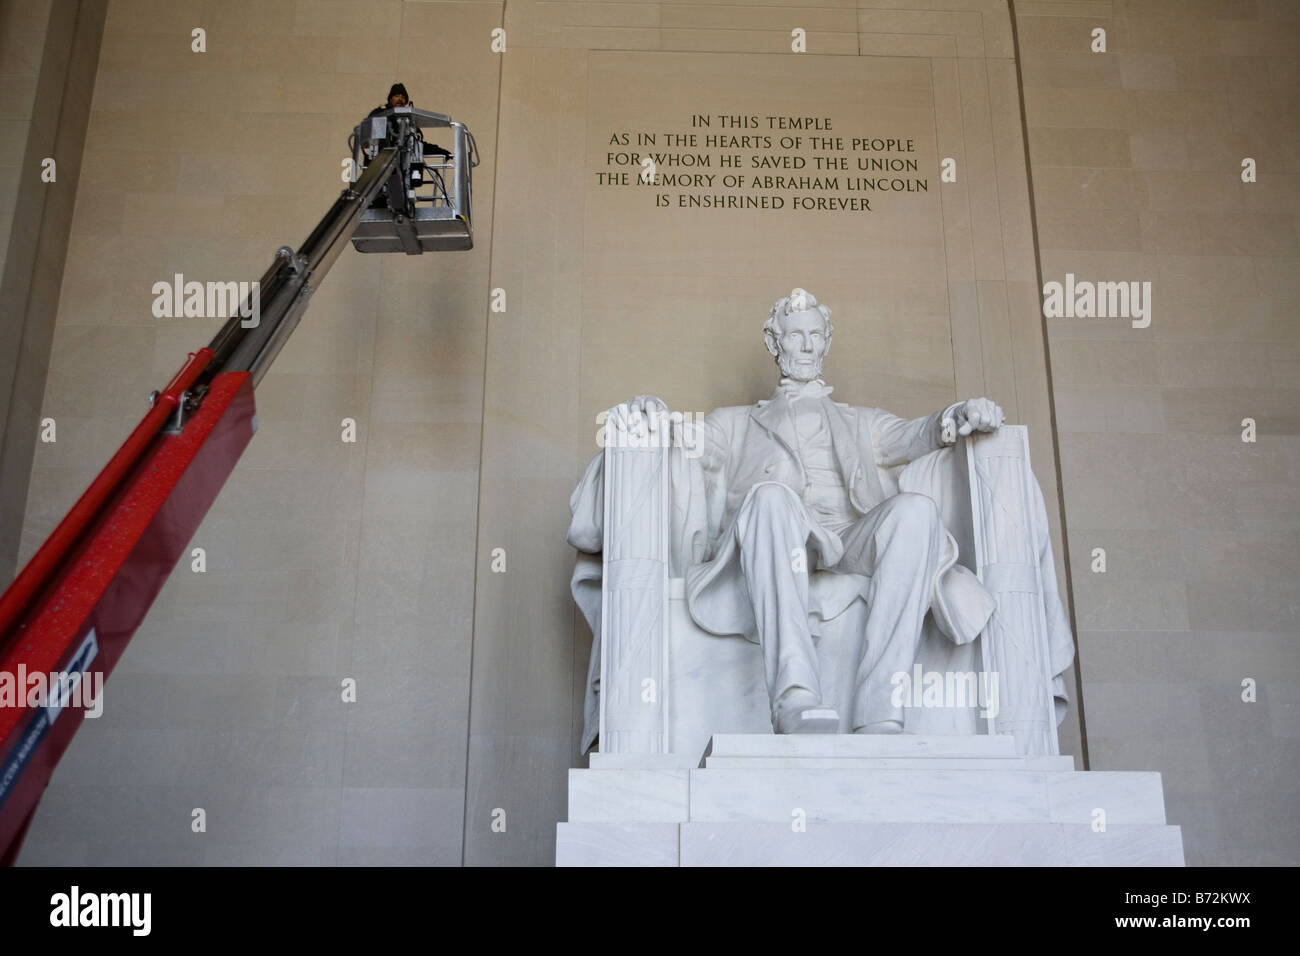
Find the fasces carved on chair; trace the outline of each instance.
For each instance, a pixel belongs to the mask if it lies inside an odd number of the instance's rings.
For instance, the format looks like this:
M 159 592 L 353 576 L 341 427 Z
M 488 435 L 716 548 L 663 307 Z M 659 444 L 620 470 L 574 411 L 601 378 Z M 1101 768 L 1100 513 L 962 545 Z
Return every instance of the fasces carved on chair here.
M 1073 657 L 1073 643 L 1057 591 L 1045 510 L 1029 464 L 1025 429 L 1002 425 L 1002 411 L 986 398 L 960 402 L 927 417 L 907 421 L 883 410 L 835 403 L 819 374 L 832 335 L 828 309 L 798 288 L 772 308 L 763 335 L 784 376 L 770 400 L 716 410 L 697 423 L 685 421 L 645 395 L 609 411 L 604 451 L 593 459 L 572 498 L 569 540 L 579 551 L 572 590 L 596 637 L 589 672 L 584 751 L 599 737 L 601 751 L 698 755 L 714 733 L 1010 733 L 1022 753 L 1057 753 L 1056 726 L 1064 712 L 1064 672 Z

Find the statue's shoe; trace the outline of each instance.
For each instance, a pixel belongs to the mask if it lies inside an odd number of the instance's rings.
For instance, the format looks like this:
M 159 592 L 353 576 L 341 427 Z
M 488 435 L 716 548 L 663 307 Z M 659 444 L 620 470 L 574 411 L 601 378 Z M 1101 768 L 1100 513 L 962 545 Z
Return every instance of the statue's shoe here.
M 817 706 L 799 710 L 780 722 L 776 733 L 791 734 L 834 734 L 839 732 L 840 718 L 836 709 Z
M 874 722 L 854 729 L 854 734 L 901 734 L 903 727 L 901 721 L 891 720 Z
M 795 686 L 787 690 L 776 704 L 773 726 L 774 732 L 778 734 L 811 733 L 837 733 L 839 726 L 839 716 L 835 710 L 824 706 L 819 695 L 803 687 Z

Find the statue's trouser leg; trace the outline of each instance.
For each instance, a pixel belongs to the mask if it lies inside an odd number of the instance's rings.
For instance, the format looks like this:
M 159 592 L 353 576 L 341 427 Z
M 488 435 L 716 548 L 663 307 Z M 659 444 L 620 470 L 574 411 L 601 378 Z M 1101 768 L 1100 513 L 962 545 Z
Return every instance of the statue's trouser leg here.
M 805 687 L 821 698 L 818 662 L 808 622 L 809 592 L 806 551 L 809 532 L 801 503 L 790 488 L 776 483 L 763 483 L 753 488 L 738 513 L 735 525 L 740 547 L 740 562 L 754 611 L 764 662 L 766 684 L 775 720 L 777 699 L 793 686 Z
M 903 708 L 892 705 L 893 676 L 900 672 L 910 674 L 917 654 L 924 618 L 930 604 L 934 577 L 938 567 L 944 531 L 936 503 L 926 495 L 902 493 L 885 500 L 840 535 L 845 547 L 844 556 L 834 569 L 871 575 L 865 640 L 857 671 L 852 726 L 856 728 L 886 720 L 903 721 Z

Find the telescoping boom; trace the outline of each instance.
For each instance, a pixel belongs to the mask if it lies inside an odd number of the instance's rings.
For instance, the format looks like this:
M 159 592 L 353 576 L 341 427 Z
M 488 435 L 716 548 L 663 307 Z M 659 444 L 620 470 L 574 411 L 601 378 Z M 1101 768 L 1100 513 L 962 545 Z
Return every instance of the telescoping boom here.
M 349 137 L 353 180 L 297 250 L 282 246 L 246 301 L 206 346 L 193 353 L 163 389 L 153 393 L 143 419 L 0 598 L 0 864 L 12 864 L 54 767 L 223 485 L 256 430 L 254 392 L 338 256 L 349 241 L 359 252 L 423 252 L 472 249 L 471 170 L 478 164 L 476 144 L 466 127 L 444 115 L 400 106 L 366 118 Z M 450 128 L 453 149 L 428 149 L 424 129 Z M 432 152 L 444 154 L 441 162 L 429 162 Z

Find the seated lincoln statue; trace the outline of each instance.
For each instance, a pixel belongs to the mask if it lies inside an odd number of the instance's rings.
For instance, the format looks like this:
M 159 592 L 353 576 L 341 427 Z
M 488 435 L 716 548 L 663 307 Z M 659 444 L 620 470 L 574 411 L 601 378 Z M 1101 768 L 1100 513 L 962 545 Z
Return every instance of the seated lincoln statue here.
M 772 397 L 755 405 L 718 408 L 697 422 L 686 421 L 654 396 L 638 396 L 610 411 L 610 434 L 642 434 L 661 427 L 672 430 L 673 485 L 695 490 L 696 504 L 675 503 L 673 535 L 692 537 L 681 571 L 691 620 L 708 635 L 740 635 L 759 645 L 773 731 L 779 733 L 897 734 L 904 730 L 904 710 L 897 691 L 898 675 L 910 673 L 920 652 L 927 616 L 952 645 L 966 645 L 980 636 L 997 602 L 969 568 L 958 562 L 958 547 L 933 496 L 900 488 L 899 471 L 956 444 L 962 436 L 998 432 L 1004 412 L 986 397 L 960 401 L 930 415 L 908 421 L 880 409 L 836 403 L 820 375 L 833 337 L 829 308 L 800 288 L 775 303 L 762 329 L 765 342 L 782 375 Z M 817 647 L 818 629 L 860 596 L 867 607 L 851 676 L 852 693 L 838 702 L 843 714 L 828 705 Z M 569 541 L 582 552 L 599 552 L 602 543 L 599 454 L 574 495 Z M 1050 663 L 1058 697 L 1065 697 L 1060 674 L 1071 663 L 1073 648 L 1057 594 L 1047 545 L 1050 586 Z M 1046 542 L 1045 515 L 1034 532 Z M 593 653 L 593 684 L 598 682 L 597 647 Z M 588 615 L 600 644 L 599 617 Z M 1032 482 L 1037 510 L 1043 511 L 1037 485 Z

